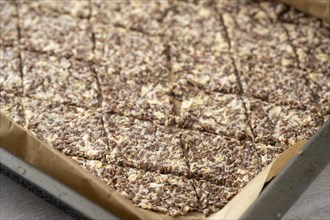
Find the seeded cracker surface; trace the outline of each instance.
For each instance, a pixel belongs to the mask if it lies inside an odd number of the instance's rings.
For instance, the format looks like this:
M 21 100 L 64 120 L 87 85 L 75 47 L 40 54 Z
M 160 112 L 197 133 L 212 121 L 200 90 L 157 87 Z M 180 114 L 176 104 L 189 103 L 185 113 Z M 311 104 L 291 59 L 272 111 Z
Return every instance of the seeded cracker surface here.
M 139 207 L 157 211 L 174 213 L 172 215 L 185 214 L 190 210 L 196 210 L 198 207 L 198 202 L 192 183 L 193 180 L 169 174 L 162 174 L 140 170 L 128 167 L 124 167 L 102 163 L 96 160 L 88 160 L 77 157 L 73 157 L 73 159 L 96 176 L 100 178 L 130 200 Z
M 0 52 L 1 56 L 0 61 L 0 68 L 1 66 L 0 73 L 0 91 L 5 91 L 9 93 L 15 94 L 16 93 L 22 93 L 22 80 L 19 69 L 20 68 L 19 63 L 19 52 L 17 48 L 13 47 L 9 47 L 0 45 Z
M 242 99 L 238 95 L 230 94 L 226 94 L 214 93 L 209 95 L 205 93 L 201 92 L 200 93 L 184 99 L 181 104 L 181 110 L 180 114 L 177 118 L 177 126 L 184 128 L 193 128 L 193 129 L 226 136 L 233 137 L 240 140 L 246 139 L 248 140 L 253 139 L 253 135 L 248 123 L 247 117 Z
M 78 156 L 91 159 L 105 160 L 107 153 L 107 141 L 105 132 L 102 127 L 102 117 L 100 109 L 89 109 L 68 105 L 58 104 L 58 103 L 35 99 L 23 98 L 22 102 L 25 113 L 26 127 L 40 139 L 67 155 Z
M 174 132 L 165 127 L 159 126 L 147 121 L 142 121 L 137 119 L 120 116 L 114 114 L 110 115 L 105 114 L 104 117 L 104 127 L 108 135 L 109 143 L 111 152 L 108 156 L 109 162 L 113 161 L 126 166 L 131 166 L 140 169 L 148 170 L 163 173 L 171 173 L 179 175 L 188 175 L 189 169 L 186 163 L 181 146 L 180 136 Z
M 18 35 L 17 22 L 16 24 L 15 19 L 17 16 L 17 11 L 15 5 L 7 2 L 5 1 L 1 1 L 0 4 L 0 12 L 1 16 L 0 23 L 1 31 L 0 42 L 1 46 L 17 44 L 18 42 Z
M 24 95 L 42 100 L 49 100 L 64 103 L 80 105 L 87 107 L 96 106 L 98 103 L 97 97 L 98 93 L 97 82 L 92 71 L 88 63 L 73 59 L 72 58 L 60 57 L 52 55 L 40 54 L 27 51 L 22 51 L 21 56 L 23 80 L 23 87 Z
M 120 193 L 138 207 L 174 216 L 184 215 L 192 211 L 198 211 L 208 215 L 220 210 L 252 179 L 266 166 L 291 145 L 300 140 L 308 140 L 329 117 L 330 93 L 330 39 L 329 25 L 283 4 L 267 0 L 180 0 L 144 1 L 136 0 L 114 1 L 89 0 L 53 1 L 0 1 L 0 101 L 1 113 L 9 117 L 44 142 L 63 153 Z
M 52 54 L 54 53 L 60 57 L 67 56 L 72 56 L 77 58 L 89 60 L 91 58 L 92 54 L 93 43 L 90 37 L 91 34 L 89 20 L 83 16 L 79 17 L 72 15 L 76 12 L 65 13 L 60 10 L 62 9 L 55 6 L 50 6 L 46 7 L 45 3 L 24 1 L 18 3 L 19 22 L 20 34 L 20 46 L 25 50 L 31 50 Z M 67 8 L 71 7 L 63 3 Z M 74 6 L 71 10 L 75 10 Z
M 311 86 L 307 84 L 306 80 L 304 78 L 307 74 L 306 70 L 302 70 L 291 67 L 275 66 L 266 66 L 263 64 L 253 62 L 254 60 L 247 56 L 245 57 L 236 58 L 237 71 L 239 72 L 241 81 L 242 89 L 245 96 L 251 97 L 271 103 L 279 105 L 288 106 L 295 109 L 306 109 L 313 106 L 314 95 Z M 302 79 L 300 81 L 296 80 L 298 78 Z

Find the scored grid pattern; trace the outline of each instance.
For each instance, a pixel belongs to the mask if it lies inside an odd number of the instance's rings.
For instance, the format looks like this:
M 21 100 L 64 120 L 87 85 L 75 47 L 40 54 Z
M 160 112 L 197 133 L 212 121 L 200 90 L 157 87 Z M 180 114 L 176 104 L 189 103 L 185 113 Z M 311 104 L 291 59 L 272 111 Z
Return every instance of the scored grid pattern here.
M 258 3 L 249 4 L 245 1 L 240 2 L 244 7 L 227 2 L 228 8 L 213 2 L 194 5 L 182 2 L 167 4 L 165 0 L 159 5 L 153 5 L 147 8 L 154 17 L 148 24 L 145 11 L 142 12 L 136 9 L 144 6 L 138 3 L 126 5 L 117 4 L 108 14 L 118 18 L 118 12 L 128 11 L 127 17 L 138 22 L 122 23 L 117 19 L 101 19 L 96 11 L 107 7 L 99 6 L 97 2 L 77 3 L 74 11 L 58 5 L 40 5 L 34 2 L 25 5 L 6 3 L 19 9 L 12 16 L 18 20 L 17 34 L 19 39 L 7 40 L 12 34 L 7 38 L 1 36 L 1 50 L 15 46 L 15 41 L 19 42 L 22 49 L 19 56 L 19 67 L 22 79 L 24 95 L 33 100 L 53 100 L 51 95 L 35 97 L 29 93 L 34 90 L 36 86 L 27 86 L 36 76 L 28 76 L 35 70 L 41 78 L 37 94 L 51 91 L 52 82 L 60 79 L 51 75 L 46 78 L 42 66 L 47 66 L 47 62 L 32 62 L 30 66 L 23 63 L 31 56 L 41 57 L 46 54 L 54 57 L 55 67 L 62 71 L 59 88 L 69 88 L 73 91 L 64 90 L 64 94 L 56 94 L 57 87 L 53 92 L 55 100 L 54 108 L 66 109 L 66 105 L 82 114 L 89 108 L 92 113 L 101 111 L 105 115 L 119 115 L 125 119 L 138 118 L 153 127 L 164 129 L 161 125 L 197 130 L 196 140 L 190 146 L 184 143 L 189 141 L 189 130 L 187 139 L 184 134 L 174 138 L 175 128 L 170 137 L 182 141 L 181 159 L 186 162 L 186 168 L 191 170 L 191 163 L 200 164 L 201 160 L 194 156 L 194 151 L 203 149 L 199 142 L 203 133 L 216 134 L 223 134 L 219 128 L 227 128 L 233 123 L 247 128 L 243 134 L 233 136 L 239 139 L 245 139 L 252 136 L 257 141 L 257 129 L 251 120 L 255 115 L 261 121 L 268 118 L 254 111 L 245 99 L 249 99 L 249 92 L 244 89 L 244 76 L 250 69 L 245 69 L 246 64 L 240 69 L 239 60 L 247 57 L 263 64 L 260 69 L 270 68 L 270 72 L 275 70 L 265 64 L 269 63 L 289 66 L 298 61 L 292 61 L 294 49 L 287 34 L 281 25 L 275 25 L 280 35 L 277 39 L 269 37 L 271 27 L 268 26 L 268 33 L 258 31 L 266 28 L 265 23 L 260 27 L 241 31 L 248 35 L 246 31 L 258 30 L 245 38 L 240 38 L 233 32 L 234 24 L 248 24 L 261 22 L 272 23 L 262 20 L 270 14 L 269 9 L 265 10 L 268 14 L 256 13 L 255 7 L 260 8 Z M 226 196 L 228 191 L 236 192 L 236 188 L 220 189 L 223 184 L 215 185 L 207 182 L 203 183 L 204 179 L 210 181 L 215 173 L 208 171 L 216 168 L 209 164 L 201 166 L 201 175 L 181 174 L 193 179 L 194 190 L 199 201 L 199 208 L 206 213 L 215 211 L 222 207 L 231 196 L 220 202 L 218 197 L 214 199 L 212 193 L 206 196 L 202 193 L 206 186 L 211 192 L 221 192 Z M 252 163 L 258 168 L 263 167 L 284 150 L 283 146 L 268 142 L 260 141 L 249 149 L 257 152 L 260 160 Z M 216 107 L 220 105 L 220 117 L 236 108 L 235 102 L 231 105 L 214 102 L 214 97 L 236 96 L 242 112 L 242 121 L 238 121 L 234 118 L 211 118 L 217 116 Z M 91 70 L 89 87 L 80 88 L 81 78 L 75 75 L 74 65 L 78 62 L 85 63 Z M 164 169 L 158 170 L 143 163 L 135 163 L 133 154 L 133 161 L 120 161 L 119 166 L 130 166 L 138 170 L 142 168 L 148 172 L 153 171 L 164 173 Z M 152 204 L 149 206 L 139 205 L 145 208 L 169 213 L 173 215 L 184 214 L 190 210 L 183 206 L 172 209 L 158 210 Z M 131 143 L 127 143 L 120 138 L 132 138 L 130 134 L 125 137 L 119 137 L 120 143 L 129 148 L 123 152 L 144 153 L 134 150 L 136 143 L 143 142 L 139 136 Z M 56 32 L 44 35 L 46 30 L 63 24 L 67 32 L 73 33 L 61 39 Z M 87 97 L 92 89 L 91 102 L 83 100 L 76 102 L 72 102 L 77 94 L 86 89 Z M 22 105 L 23 112 L 33 115 L 33 111 L 42 107 L 32 104 L 32 113 L 28 109 L 33 101 Z M 42 121 L 44 117 L 51 126 L 55 118 L 62 114 L 60 109 L 58 116 L 52 118 L 47 112 L 36 119 Z M 23 114 L 29 129 L 40 128 L 44 132 L 40 124 L 27 120 L 28 116 Z M 107 134 L 107 125 L 102 117 L 97 121 L 101 124 L 102 136 Z M 29 31 L 29 19 L 36 23 L 35 27 L 40 26 L 44 29 Z M 279 104 L 288 105 L 294 109 L 306 103 L 301 103 L 291 106 L 289 100 L 285 100 Z M 311 77 L 304 75 L 307 87 L 314 82 Z M 86 159 L 96 159 L 84 153 L 75 155 L 67 154 L 71 156 L 82 156 Z M 281 132 L 281 126 L 271 120 L 270 124 Z M 205 99 L 192 99 L 188 96 L 198 97 L 203 90 Z M 71 114 L 61 123 L 70 126 Z M 320 103 L 328 103 L 325 95 L 321 93 Z M 115 143 L 108 140 L 106 154 Z M 238 21 L 231 13 L 239 13 L 243 19 Z M 216 67 L 221 62 L 233 67 L 228 68 Z M 50 22 L 42 20 L 44 14 L 50 15 Z M 287 52 L 283 59 L 277 52 L 282 50 Z M 110 82 L 114 82 L 115 89 L 106 87 Z M 106 104 L 119 101 L 123 101 L 110 107 Z M 178 174 L 176 169 L 170 169 L 169 174 Z M 109 46 L 107 43 L 110 38 L 116 44 Z M 261 36 L 260 44 L 252 38 Z M 276 48 L 276 43 L 281 43 L 285 48 Z M 263 100 L 265 108 L 270 104 L 268 100 Z M 87 138 L 84 134 L 76 134 L 78 138 Z M 312 129 L 316 128 L 323 122 L 319 120 Z M 220 154 L 216 158 L 208 157 L 211 161 L 224 156 Z M 139 69 L 134 69 L 134 65 L 125 69 L 130 64 L 138 65 Z M 314 99 L 309 106 L 318 106 Z M 153 38 L 151 45 L 143 43 Z M 77 121 L 78 125 L 87 123 L 86 119 L 81 122 Z M 209 28 L 215 25 L 216 29 L 213 33 Z M 192 112 L 196 116 L 193 120 L 189 117 Z M 327 94 L 328 88 L 325 84 L 323 91 Z M 216 145 L 211 140 L 209 149 Z M 64 142 L 55 146 L 71 145 Z M 247 177 L 243 182 L 243 186 L 251 177 Z M 152 157 L 153 160 L 161 160 L 161 157 Z M 162 132 L 154 135 L 167 136 Z M 32 11 L 24 21 L 25 14 Z M 85 47 L 77 46 L 83 43 L 87 43 Z M 316 113 L 312 111 L 311 117 L 318 113 L 316 108 Z M 327 114 L 326 109 L 320 119 Z M 190 211 L 197 208 L 191 205 Z M 258 51 L 259 47 L 267 51 Z M 266 56 L 274 51 L 273 56 Z M 286 120 L 281 124 L 288 125 Z M 210 139 L 215 141 L 219 136 Z M 322 73 L 320 77 L 327 79 Z M 226 162 L 231 163 L 231 157 Z M 82 29 L 71 28 L 77 26 Z M 234 171 L 229 168 L 228 173 Z M 94 144 L 89 143 L 87 148 Z M 215 183 L 222 182 L 216 179 Z

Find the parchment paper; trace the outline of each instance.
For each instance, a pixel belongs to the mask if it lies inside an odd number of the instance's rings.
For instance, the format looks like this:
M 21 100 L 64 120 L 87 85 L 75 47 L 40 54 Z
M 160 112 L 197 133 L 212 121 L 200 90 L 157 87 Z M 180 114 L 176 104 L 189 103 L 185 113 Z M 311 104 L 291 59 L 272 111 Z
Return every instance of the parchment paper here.
M 330 23 L 330 1 L 328 0 L 278 0 L 280 1 L 296 8 L 302 11 L 314 16 L 322 19 L 328 23 Z
M 100 180 L 93 176 L 82 168 L 76 163 L 56 150 L 42 142 L 35 137 L 27 130 L 17 125 L 8 118 L 0 113 L 0 146 L 33 166 L 64 184 L 107 210 L 122 219 L 173 219 L 172 217 L 154 212 L 135 207 L 130 201 L 126 199 L 113 189 Z M 188 215 L 175 218 L 176 219 L 238 219 L 256 199 L 262 190 L 264 184 L 278 174 L 293 157 L 300 154 L 304 142 L 299 142 L 280 155 L 275 161 L 268 166 L 245 187 L 220 211 L 206 218 L 201 213 L 189 213 Z

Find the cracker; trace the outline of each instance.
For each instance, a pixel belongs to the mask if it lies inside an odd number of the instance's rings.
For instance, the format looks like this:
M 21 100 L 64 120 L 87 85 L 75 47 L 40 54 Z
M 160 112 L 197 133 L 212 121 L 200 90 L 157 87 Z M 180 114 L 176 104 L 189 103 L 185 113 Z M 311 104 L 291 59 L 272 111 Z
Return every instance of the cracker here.
M 275 160 L 280 154 L 284 152 L 285 148 L 281 147 L 283 146 L 267 144 L 259 143 L 255 143 L 254 146 L 256 150 L 260 160 L 261 168 L 263 168 L 265 167 Z
M 97 98 L 99 91 L 98 92 L 97 82 L 91 69 L 88 63 L 70 58 L 60 57 L 30 52 L 22 52 L 23 68 L 23 77 L 24 95 L 44 100 L 50 100 L 58 102 L 80 105 L 88 107 L 99 105 Z
M 321 109 L 322 113 L 325 118 L 325 122 L 328 117 L 329 119 L 330 111 L 330 73 L 319 73 L 311 71 L 308 74 L 307 78 L 309 82 L 309 84 L 312 90 L 314 95 L 317 97 L 318 101 L 317 103 Z
M 100 178 L 115 189 L 125 197 L 133 202 L 133 204 L 141 208 L 142 208 L 168 214 L 172 216 L 183 215 L 198 208 L 198 202 L 196 194 L 190 180 L 183 177 L 179 177 L 171 175 L 167 175 L 144 171 L 132 168 L 121 167 L 102 163 L 100 161 L 86 160 L 79 158 L 71 158 L 75 160 L 82 166 L 93 174 Z
M 172 70 L 175 76 L 174 83 L 174 89 L 173 93 L 177 98 L 181 99 L 192 93 L 197 93 L 201 90 L 209 92 L 219 92 L 229 94 L 240 94 L 240 88 L 236 77 L 235 70 L 233 63 L 229 55 L 223 55 L 218 57 L 210 55 L 210 56 L 198 58 L 192 57 L 189 62 L 182 62 L 184 63 L 173 61 L 172 64 Z
M 49 15 L 50 16 L 57 16 L 65 14 L 78 18 L 88 18 L 89 14 L 90 14 L 89 1 L 83 0 L 73 0 L 65 1 L 61 0 L 53 1 L 54 0 L 46 1 L 39 1 L 21 0 L 19 4 L 23 6 L 23 7 L 27 7 L 32 11 L 40 15 L 45 14 Z
M 0 90 L 0 113 L 8 117 L 16 123 L 22 126 L 25 126 L 25 121 L 24 112 L 20 97 L 17 97 L 10 93 L 6 93 L 5 91 Z
M 206 181 L 200 180 L 202 181 L 193 180 L 192 183 L 199 199 L 199 211 L 203 212 L 206 215 L 216 212 L 220 210 L 237 194 L 238 190 L 237 188 L 227 187 L 215 185 L 210 183 Z
M 200 5 L 188 4 L 181 2 L 175 2 L 164 18 L 163 21 L 163 29 L 166 40 L 177 46 L 173 49 L 173 57 L 180 62 L 186 62 L 190 56 L 199 57 L 203 57 L 207 54 L 211 54 L 215 56 L 219 56 L 224 52 L 228 52 L 229 46 L 225 36 L 225 30 L 221 24 L 220 19 L 216 11 L 208 7 L 201 7 Z M 181 49 L 182 49 L 186 53 L 182 53 Z M 175 50 L 175 48 L 179 48 L 180 50 Z
M 247 123 L 247 117 L 243 103 L 239 96 L 234 95 L 215 93 L 210 95 L 200 92 L 198 95 L 183 99 L 181 106 L 180 115 L 176 119 L 179 127 L 197 130 L 236 138 L 241 140 L 245 139 L 250 140 L 254 137 Z
M 39 14 L 31 9 L 28 5 L 22 4 L 19 8 L 20 17 L 22 18 L 19 23 L 21 31 L 21 42 L 22 48 L 43 52 L 50 54 L 55 54 L 66 57 L 71 56 L 81 59 L 89 60 L 93 58 L 93 43 L 91 39 L 92 33 L 90 30 L 88 19 L 82 19 L 76 18 L 68 14 L 60 14 L 57 16 L 49 16 L 46 14 Z
M 280 106 L 249 98 L 244 98 L 244 100 L 248 113 L 251 126 L 256 138 L 255 141 L 261 143 L 279 146 L 284 150 L 295 143 L 300 140 L 307 140 L 316 132 L 323 122 L 323 118 L 320 112 L 313 108 L 305 110 L 290 109 L 288 106 Z
M 292 44 L 296 49 L 299 62 L 301 68 L 306 69 L 310 69 L 316 72 L 329 72 L 330 68 L 330 62 L 329 64 L 330 54 L 330 50 L 329 46 L 330 42 L 330 36 L 329 25 L 325 24 L 322 26 L 318 26 L 317 23 L 312 24 L 308 25 L 296 25 L 286 24 L 285 26 L 288 30 L 292 43 Z
M 121 28 L 110 26 L 101 26 L 95 32 L 95 56 L 100 62 L 108 68 L 111 74 L 115 74 L 125 76 L 131 79 L 135 79 L 151 82 L 158 82 L 166 80 L 168 77 L 167 60 L 165 52 L 166 47 L 163 44 L 160 37 L 154 36 L 148 36 L 141 33 L 129 31 Z
M 103 86 L 102 89 L 104 99 L 103 104 L 103 109 L 107 112 L 122 114 L 131 117 L 137 118 L 141 120 L 152 121 L 158 124 L 165 125 L 170 125 L 173 120 L 173 108 L 171 100 L 168 94 L 168 90 L 159 84 L 138 85 L 133 81 L 119 82 L 116 80 L 111 83 Z
M 168 80 L 170 75 L 165 51 L 165 47 L 161 42 L 159 37 L 148 36 L 136 32 L 126 31 L 125 29 L 113 27 L 96 33 L 96 57 L 100 60 L 95 66 L 95 70 L 99 79 L 101 89 L 103 98 L 103 106 L 106 111 L 120 114 L 145 120 L 154 121 L 160 124 L 166 124 L 170 123 L 173 112 L 173 108 L 169 94 L 169 89 Z
M 118 27 L 122 27 L 126 29 L 143 33 L 153 35 L 161 34 L 162 29 L 161 29 L 163 17 L 170 6 L 170 1 L 166 0 L 156 1 L 148 1 L 148 2 L 136 0 L 130 1 L 101 1 L 92 1 L 92 22 L 98 24 L 104 24 L 106 25 L 110 24 Z
M 211 135 L 203 133 L 191 131 L 184 131 L 179 134 L 181 134 L 184 147 L 188 153 L 188 164 L 193 178 L 198 179 L 205 180 L 218 185 L 228 187 L 243 188 L 260 170 L 260 162 L 252 142 L 247 141 L 243 142 L 228 137 Z
M 17 48 L 15 47 L 6 47 L 0 46 L 0 91 L 5 91 L 9 93 L 15 94 L 19 94 L 22 93 L 22 80 L 20 72 L 20 66 L 19 53 Z
M 269 24 L 269 19 L 267 14 L 265 11 L 261 10 L 260 5 L 261 1 L 241 0 L 239 1 L 223 0 L 221 1 L 215 2 L 215 6 L 218 12 L 222 14 L 236 14 L 240 16 L 237 18 L 242 24 L 251 23 L 256 22 L 254 23 L 259 23 L 264 25 Z
M 316 104 L 315 102 L 312 91 L 304 78 L 306 72 L 298 69 L 287 67 L 267 67 L 263 64 L 256 61 L 245 57 L 243 58 L 236 59 L 236 64 L 239 74 L 244 95 L 279 105 L 286 105 L 295 108 L 305 109 Z
M 286 29 L 291 41 L 292 46 L 295 48 L 300 67 L 305 69 L 308 68 L 314 70 L 312 71 L 329 72 L 330 68 L 329 59 L 330 47 L 329 49 L 330 37 L 329 25 L 327 23 L 305 13 L 299 11 L 291 7 L 289 7 L 284 4 L 266 1 L 262 1 L 261 5 L 264 10 L 268 12 L 273 21 L 282 25 Z
M 108 158 L 110 162 L 114 161 L 120 164 L 133 167 L 140 169 L 149 170 L 162 173 L 170 173 L 178 175 L 188 175 L 188 170 L 181 146 L 179 135 L 173 134 L 164 127 L 159 126 L 147 121 L 141 121 L 137 119 L 114 115 L 106 115 L 104 117 L 105 129 L 107 132 L 110 145 L 111 153 Z
M 196 5 L 201 6 L 208 7 L 212 7 L 214 6 L 214 2 L 216 1 L 212 0 L 178 0 L 184 2 L 186 2 L 187 3 Z
M 118 75 L 114 73 L 111 69 L 103 66 L 98 66 L 97 72 L 100 82 L 103 100 L 102 105 L 105 112 L 115 113 L 137 118 L 143 120 L 153 121 L 159 124 L 171 124 L 173 112 L 173 107 L 169 93 L 169 89 L 167 88 L 161 83 L 154 82 L 144 83 L 139 82 L 140 78 L 142 82 L 147 79 L 138 77 L 132 79 L 123 73 Z
M 100 110 L 92 109 L 87 110 L 83 108 L 72 106 L 59 104 L 47 101 L 42 101 L 26 98 L 22 99 L 27 123 L 26 126 L 29 130 L 41 140 L 65 154 L 71 156 L 78 156 L 91 159 L 105 160 L 108 146 L 105 132 L 102 127 L 102 116 Z
M 284 28 L 280 24 L 271 22 L 268 18 L 267 14 L 258 8 L 258 5 L 252 4 L 246 4 L 234 6 L 232 10 L 223 14 L 224 25 L 226 26 L 231 45 L 231 50 L 235 53 L 241 55 L 253 55 L 262 62 L 269 62 L 275 65 L 292 66 L 297 66 L 294 50 Z
M 1 1 L 0 4 L 0 30 L 1 28 L 0 37 L 0 44 L 1 46 L 8 45 L 17 45 L 18 43 L 18 31 L 17 22 L 18 24 L 17 12 L 16 7 L 14 3 L 9 1 Z

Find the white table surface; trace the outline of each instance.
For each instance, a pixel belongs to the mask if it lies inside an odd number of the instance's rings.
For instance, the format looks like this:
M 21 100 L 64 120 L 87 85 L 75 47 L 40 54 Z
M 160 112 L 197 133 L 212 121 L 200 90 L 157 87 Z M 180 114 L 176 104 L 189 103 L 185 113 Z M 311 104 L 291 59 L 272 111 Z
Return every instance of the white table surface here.
M 2 174 L 0 174 L 0 220 L 11 219 L 38 219 L 42 220 L 47 219 L 47 220 L 54 219 L 68 220 L 72 218 L 54 206 L 48 203 Z M 286 214 L 283 218 L 287 220 L 292 219 L 330 219 L 330 164 L 326 168 L 304 193 L 294 205 Z

